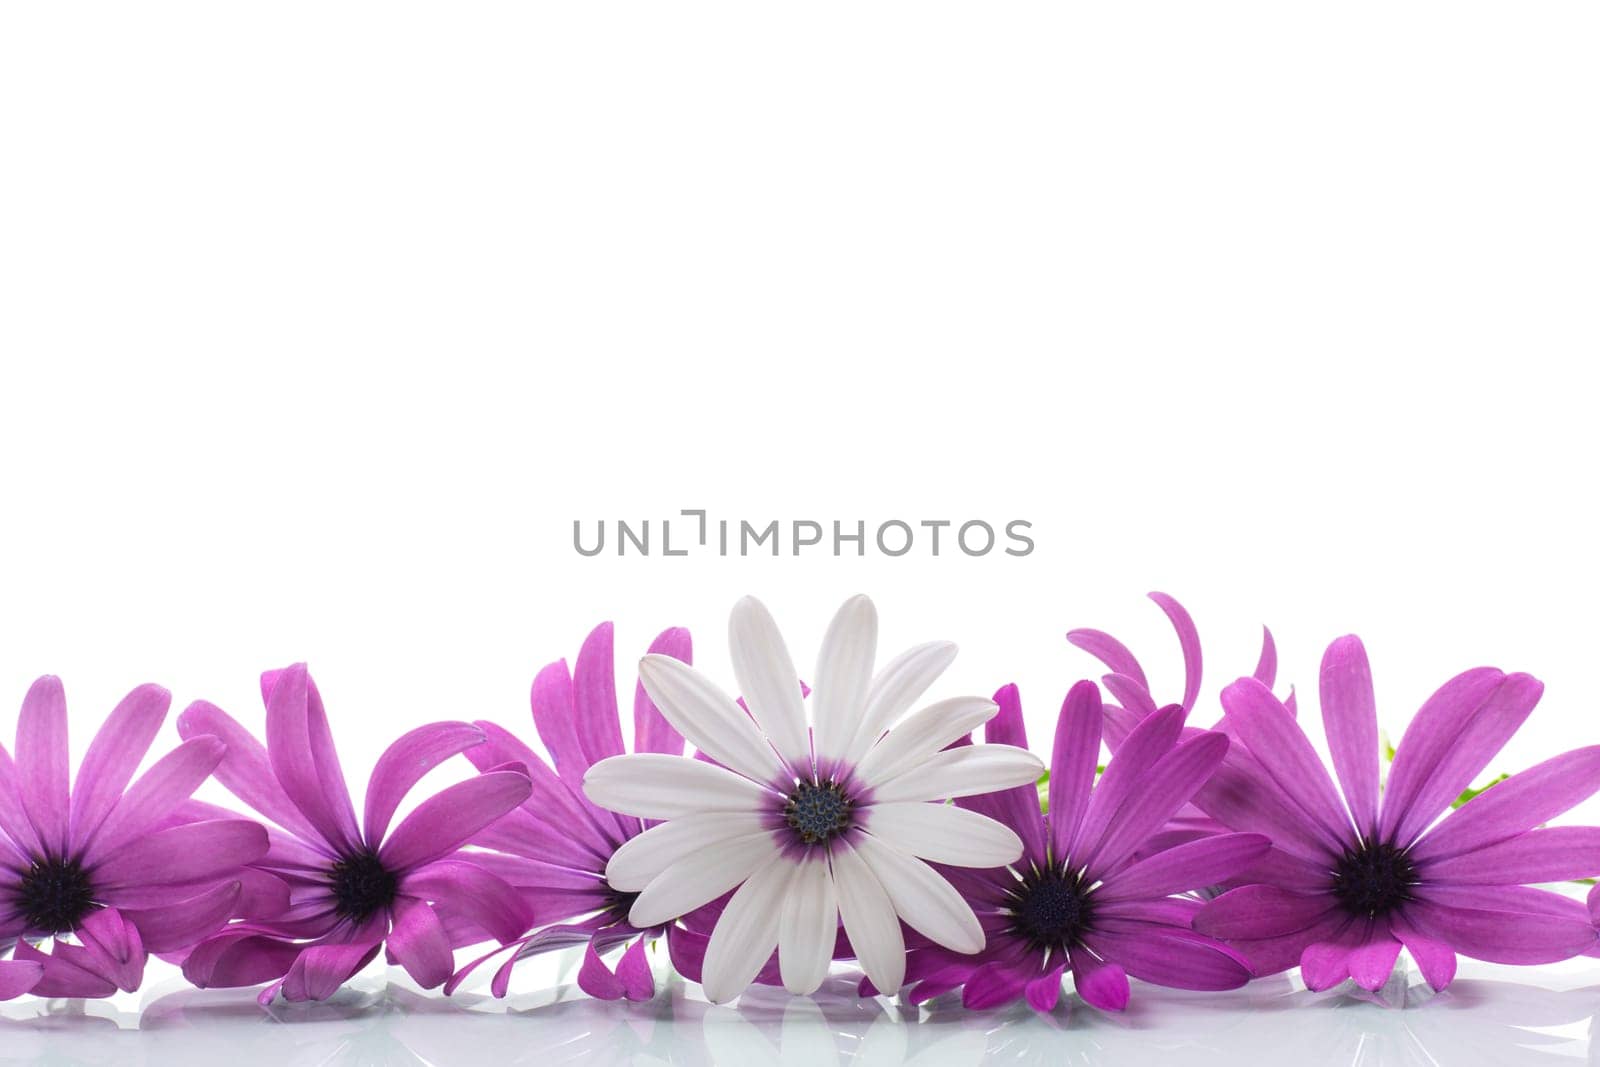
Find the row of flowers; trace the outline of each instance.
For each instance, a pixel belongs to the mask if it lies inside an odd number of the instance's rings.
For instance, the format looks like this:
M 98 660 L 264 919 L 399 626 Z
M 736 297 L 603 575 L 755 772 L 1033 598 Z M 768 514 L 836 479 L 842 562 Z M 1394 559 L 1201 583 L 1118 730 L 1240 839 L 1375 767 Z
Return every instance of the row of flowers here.
M 1177 631 L 1186 669 L 1182 699 L 1163 704 L 1133 654 L 1108 633 L 1077 629 L 1068 638 L 1105 664 L 1105 676 L 1073 685 L 1060 708 L 1048 769 L 1029 750 L 1017 688 L 914 707 L 955 657 L 943 641 L 913 647 L 878 669 L 876 610 L 865 596 L 844 603 L 826 633 L 807 689 L 768 610 L 748 597 L 732 611 L 730 639 L 736 698 L 693 668 L 688 631 L 664 631 L 639 663 L 630 753 L 621 728 L 609 623 L 589 634 L 572 670 L 561 660 L 538 673 L 530 700 L 543 755 L 492 721 L 432 723 L 399 737 L 374 765 L 357 819 L 320 694 L 303 664 L 262 675 L 266 744 L 217 706 L 196 701 L 177 717 L 180 744 L 135 777 L 170 712 L 166 690 L 142 685 L 115 707 L 70 775 L 65 697 L 58 679 L 42 677 L 23 699 L 13 757 L 0 748 L 0 977 L 0 996 L 97 997 L 139 987 L 150 954 L 173 963 L 198 987 L 262 986 L 260 1001 L 325 999 L 382 953 L 421 986 L 451 992 L 481 968 L 502 997 L 518 961 L 556 949 L 582 947 L 578 984 L 596 998 L 644 1000 L 655 994 L 650 948 L 663 941 L 673 966 L 720 1004 L 757 982 L 810 994 L 839 960 L 853 963 L 863 995 L 899 993 L 916 1003 L 956 991 L 975 1010 L 1023 998 L 1041 1012 L 1056 1006 L 1067 974 L 1084 1002 L 1114 1012 L 1128 1004 L 1131 978 L 1183 989 L 1222 990 L 1298 966 L 1308 988 L 1384 985 L 1404 948 L 1436 990 L 1453 980 L 1457 956 L 1528 965 L 1600 953 L 1595 892 L 1587 904 L 1529 884 L 1600 876 L 1600 828 L 1545 825 L 1600 790 L 1600 745 L 1564 753 L 1455 804 L 1530 714 L 1543 688 L 1533 677 L 1477 667 L 1448 680 L 1413 717 L 1382 784 L 1376 706 L 1368 659 L 1357 637 L 1337 639 L 1323 657 L 1318 689 L 1332 776 L 1297 721 L 1294 695 L 1275 697 L 1276 652 L 1268 632 L 1255 670 L 1221 690 L 1222 717 L 1208 729 L 1188 723 L 1201 687 L 1201 646 L 1189 615 L 1173 598 L 1152 594 Z M 476 773 L 395 814 L 426 774 L 460 755 Z M 192 798 L 212 776 L 251 811 L 250 818 Z

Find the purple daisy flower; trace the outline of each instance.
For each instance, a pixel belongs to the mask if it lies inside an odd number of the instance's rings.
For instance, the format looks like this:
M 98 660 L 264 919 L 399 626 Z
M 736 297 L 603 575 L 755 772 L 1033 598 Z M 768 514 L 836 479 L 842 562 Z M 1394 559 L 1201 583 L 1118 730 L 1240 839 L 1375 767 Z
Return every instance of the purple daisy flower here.
M 24 699 L 17 726 L 15 764 L 0 746 L 0 949 L 11 949 L 11 960 L 0 961 L 0 1000 L 30 991 L 44 997 L 101 997 L 140 986 L 148 953 L 178 953 L 219 928 L 235 910 L 241 895 L 240 867 L 267 852 L 267 834 L 253 822 L 231 817 L 198 821 L 181 819 L 178 809 L 221 761 L 225 745 L 214 736 L 194 736 L 157 761 L 136 782 L 133 777 L 166 717 L 171 694 L 156 685 L 139 686 L 119 703 L 94 737 L 69 787 L 68 712 L 61 681 L 48 675 L 35 682 Z M 53 939 L 49 954 L 38 944 Z
M 1041 815 L 1036 788 L 1032 784 L 956 802 L 1010 826 L 1025 844 L 1021 860 L 1009 866 L 982 870 L 943 870 L 973 907 L 987 936 L 982 953 L 966 957 L 925 942 L 911 953 L 907 974 L 911 1001 L 919 1003 L 960 987 L 965 1007 L 984 1010 L 1024 997 L 1036 1011 L 1053 1010 L 1069 970 L 1081 997 L 1096 1008 L 1120 1012 L 1129 1001 L 1129 977 L 1183 989 L 1218 990 L 1242 987 L 1252 975 L 1237 953 L 1190 928 L 1201 901 L 1184 894 L 1234 875 L 1267 853 L 1269 839 L 1253 832 L 1212 835 L 1150 853 L 1146 846 L 1219 767 L 1230 741 L 1220 733 L 1184 730 L 1181 707 L 1156 710 L 1136 725 L 1096 782 L 1104 718 L 1100 694 L 1093 682 L 1080 682 L 1067 694 L 1058 719 L 1048 789 L 1048 812 Z M 1027 744 L 1017 688 L 1009 685 L 994 696 L 1001 711 L 984 729 L 988 743 Z
M 629 923 L 628 912 L 638 893 L 613 889 L 605 878 L 606 865 L 617 849 L 651 824 L 598 807 L 582 793 L 582 778 L 594 762 L 625 753 L 615 682 L 613 625 L 607 621 L 591 631 L 581 648 L 573 671 L 563 659 L 544 668 L 532 684 L 531 703 L 535 729 L 554 762 L 554 769 L 508 731 L 490 722 L 477 722 L 487 740 L 465 753 L 480 769 L 513 761 L 529 769 L 534 789 L 522 806 L 478 835 L 474 843 L 496 851 L 473 856 L 519 889 L 543 929 L 463 966 L 446 988 L 447 994 L 486 960 L 510 951 L 490 982 L 494 996 L 505 996 L 513 967 L 520 960 L 559 948 L 586 946 L 577 984 L 591 996 L 606 999 L 648 1000 L 654 995 L 654 982 L 645 953 L 646 942 L 662 934 L 662 926 L 640 929 Z M 635 751 L 681 756 L 685 740 L 666 720 L 641 685 L 636 684 L 634 695 Z M 676 627 L 659 634 L 648 652 L 691 664 L 692 646 L 689 631 Z M 614 969 L 601 958 L 607 951 L 627 945 Z
M 1254 884 L 1231 890 L 1207 904 L 1195 918 L 1196 930 L 1231 941 L 1263 975 L 1299 964 L 1307 987 L 1321 991 L 1349 978 L 1371 991 L 1384 985 L 1405 945 L 1429 984 L 1440 990 L 1453 980 L 1457 953 L 1492 962 L 1528 965 L 1565 959 L 1595 948 L 1596 936 L 1583 903 L 1524 884 L 1600 875 L 1600 828 L 1540 826 L 1600 790 L 1600 746 L 1568 752 L 1497 784 L 1452 812 L 1449 807 L 1525 721 L 1542 693 L 1542 684 L 1528 675 L 1477 667 L 1449 680 L 1424 704 L 1405 732 L 1380 797 L 1376 707 L 1370 667 L 1360 639 L 1348 635 L 1329 646 L 1319 672 L 1322 717 L 1341 793 L 1292 714 L 1258 680 L 1245 678 L 1224 689 L 1222 701 L 1235 735 L 1252 754 L 1261 776 L 1247 790 L 1223 790 L 1209 799 L 1208 812 L 1234 829 L 1267 832 L 1276 844 L 1272 856 L 1250 872 Z
M 227 788 L 271 823 L 270 848 L 254 867 L 287 885 L 282 906 L 254 913 L 200 943 L 183 962 L 184 975 L 200 988 L 270 984 L 259 997 L 265 1005 L 280 991 L 290 1001 L 327 998 L 383 949 L 424 988 L 439 986 L 451 976 L 454 948 L 486 939 L 511 940 L 526 931 L 530 918 L 514 889 L 458 851 L 464 843 L 528 798 L 531 783 L 521 766 L 497 767 L 426 798 L 391 831 L 390 822 L 404 797 L 434 766 L 484 741 L 481 730 L 465 722 L 441 722 L 417 728 L 399 738 L 379 757 L 368 782 L 363 822 L 358 826 L 320 696 L 303 663 L 262 675 L 267 741 L 265 748 L 227 713 L 204 701 L 190 705 L 179 718 L 182 735 L 213 734 L 229 746 L 214 775 Z

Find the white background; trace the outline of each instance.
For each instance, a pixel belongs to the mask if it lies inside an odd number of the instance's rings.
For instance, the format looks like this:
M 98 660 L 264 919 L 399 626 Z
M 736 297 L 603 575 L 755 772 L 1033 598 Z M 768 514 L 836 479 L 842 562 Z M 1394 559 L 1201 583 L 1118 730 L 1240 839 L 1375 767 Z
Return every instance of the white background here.
M 494 717 L 527 734 L 527 684 L 602 619 L 616 619 L 625 664 L 665 625 L 692 626 L 702 663 L 726 680 L 726 609 L 746 591 L 766 599 L 806 665 L 836 603 L 859 590 L 878 600 L 885 653 L 933 637 L 964 647 L 938 696 L 1020 682 L 1041 750 L 1062 692 L 1092 664 L 1062 640 L 1068 627 L 1099 624 L 1129 639 L 1166 695 L 1179 691 L 1177 648 L 1145 590 L 1167 589 L 1192 608 L 1211 654 L 1203 723 L 1219 686 L 1254 665 L 1259 623 L 1270 622 L 1305 698 L 1327 640 L 1354 629 L 1367 639 L 1390 732 L 1448 675 L 1481 662 L 1534 672 L 1550 685 L 1543 705 L 1495 770 L 1598 740 L 1594 387 L 1600 242 L 1598 9 L 1585 3 L 1290 4 L 205 4 L 7 5 L 0 20 L 0 700 L 12 708 L 37 673 L 65 676 L 79 752 L 97 719 L 133 684 L 151 679 L 260 723 L 255 672 L 304 657 L 322 683 L 353 785 L 402 728 L 443 717 Z M 1029 519 L 1039 547 L 1030 557 L 581 559 L 571 548 L 572 520 L 661 518 L 695 506 L 732 519 Z

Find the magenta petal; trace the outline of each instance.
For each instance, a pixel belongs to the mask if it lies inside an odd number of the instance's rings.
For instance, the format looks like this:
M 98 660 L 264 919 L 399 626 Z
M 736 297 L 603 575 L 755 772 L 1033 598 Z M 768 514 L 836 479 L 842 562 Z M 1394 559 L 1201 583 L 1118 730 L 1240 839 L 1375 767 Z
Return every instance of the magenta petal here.
M 263 674 L 263 689 L 269 688 L 266 719 L 267 754 L 274 775 L 293 804 L 315 828 L 322 839 L 345 855 L 359 850 L 361 844 L 349 798 L 327 728 L 326 717 L 303 662 L 275 673 Z M 298 987 L 301 978 L 289 983 Z
M 24 698 L 17 725 L 16 766 L 20 798 L 29 820 L 45 849 L 55 855 L 62 855 L 68 852 L 69 786 L 69 761 L 67 711 L 64 693 L 60 680 L 53 676 L 44 676 L 35 681 Z
M 527 775 L 519 771 L 491 771 L 449 787 L 418 805 L 399 825 L 379 849 L 379 857 L 388 869 L 398 874 L 441 858 L 461 847 L 482 829 L 522 803 L 530 794 L 531 786 Z
M 1600 790 L 1600 746 L 1591 746 L 1564 753 L 1500 782 L 1451 813 L 1419 840 L 1411 852 L 1418 861 L 1445 858 L 1499 843 L 1562 814 Z
M 1356 984 L 1370 991 L 1377 991 L 1386 983 L 1394 969 L 1400 949 L 1400 942 L 1378 930 L 1374 936 L 1351 952 L 1348 959 L 1349 975 Z
M 1141 721 L 1118 748 L 1092 792 L 1073 844 L 1064 854 L 1076 861 L 1095 852 L 1104 836 L 1112 830 L 1113 824 L 1125 801 L 1145 786 L 1150 769 L 1173 749 L 1182 731 L 1184 711 L 1175 705 L 1163 709 Z
M 645 941 L 642 937 L 635 940 L 624 952 L 616 967 L 616 975 L 623 988 L 623 996 L 628 1000 L 637 1002 L 651 1000 L 654 995 L 654 981 L 647 958 Z
M 150 747 L 169 710 L 172 695 L 162 687 L 148 684 L 135 688 L 118 704 L 99 729 L 80 763 L 71 801 L 72 840 L 81 842 L 93 834 L 118 801 Z
M 1331 894 L 1308 895 L 1296 894 L 1268 885 L 1251 885 L 1229 891 L 1206 903 L 1195 916 L 1193 924 L 1195 930 L 1208 936 L 1229 940 L 1240 939 L 1257 940 L 1281 937 L 1311 927 L 1337 905 Z
M 199 988 L 231 988 L 256 985 L 283 977 L 301 953 L 301 945 L 234 927 L 208 938 L 187 954 L 182 965 L 184 978 Z
M 1067 856 L 1088 808 L 1096 774 L 1102 736 L 1102 703 L 1098 689 L 1093 682 L 1083 681 L 1071 687 L 1061 707 L 1055 735 L 1048 787 L 1048 821 L 1052 854 L 1057 857 Z
M 293 1002 L 327 999 L 347 981 L 374 959 L 382 946 L 382 941 L 365 940 L 351 943 L 319 944 L 303 949 L 285 975 L 280 989 L 286 1000 Z
M 681 755 L 684 750 L 684 739 L 666 720 L 640 683 L 636 682 L 634 706 L 634 751 Z M 683 628 L 670 628 L 657 636 L 648 649 L 649 654 L 668 656 L 692 665 L 692 643 L 690 632 Z
M 1328 846 L 1338 852 L 1354 837 L 1343 804 L 1320 758 L 1289 711 L 1266 688 L 1252 678 L 1243 678 L 1226 687 L 1221 698 L 1229 721 L 1260 766 L 1284 794 L 1294 801 L 1311 827 Z
M 219 782 L 248 806 L 278 825 L 309 841 L 322 841 L 322 836 L 293 804 L 278 782 L 269 762 L 265 747 L 226 712 L 205 701 L 198 701 L 189 705 L 178 717 L 178 734 L 187 741 L 207 734 L 218 738 L 227 746 L 222 761 L 213 772 Z
M 1328 871 L 1330 861 L 1342 852 L 1343 845 L 1336 846 L 1326 832 L 1301 815 L 1298 805 L 1288 797 L 1242 744 L 1235 744 L 1227 753 L 1222 764 L 1206 785 L 1196 794 L 1194 803 L 1205 813 L 1233 830 L 1262 833 L 1272 839 L 1277 849 Z
M 996 960 L 979 965 L 965 981 L 962 993 L 962 1006 L 970 1010 L 989 1010 L 1010 1002 L 1022 996 L 1029 980 L 1035 973 L 1021 961 L 1009 960 Z
M 1029 981 L 1025 988 L 1025 997 L 1030 1007 L 1039 1012 L 1046 1013 L 1053 1011 L 1059 1001 L 1066 964 L 1062 963 Z
M 1336 986 L 1350 976 L 1350 961 L 1354 948 L 1343 939 L 1337 938 L 1331 940 L 1315 942 L 1307 946 L 1302 953 L 1300 962 L 1302 979 L 1309 990 L 1320 992 Z
M 1105 1011 L 1120 1012 L 1126 1008 L 1130 993 L 1127 975 L 1122 967 L 1099 959 L 1081 947 L 1074 947 L 1069 954 L 1077 993 L 1087 1004 Z
M 191 823 L 156 832 L 125 843 L 98 863 L 92 871 L 97 886 L 108 892 L 124 887 L 171 884 L 175 885 L 225 876 L 231 869 L 259 859 L 268 850 L 268 836 L 263 828 L 249 820 L 235 819 Z
M 46 998 L 98 998 L 112 996 L 118 988 L 114 980 L 96 972 L 92 959 L 83 947 L 59 941 L 55 942 L 52 954 L 46 955 L 25 939 L 19 939 L 12 948 L 13 960 L 24 965 L 31 964 L 39 966 L 42 972 L 29 991 L 36 996 Z
M 1576 956 L 1596 946 L 1596 933 L 1584 907 L 1576 901 L 1563 901 L 1572 907 L 1546 913 L 1517 909 L 1519 896 L 1506 892 L 1507 887 L 1483 887 L 1476 894 L 1458 893 L 1452 899 L 1477 901 L 1481 907 L 1440 904 L 1435 898 L 1416 902 L 1407 907 L 1404 918 L 1421 935 L 1451 946 L 1458 953 L 1490 962 L 1522 965 L 1555 962 Z M 1543 896 L 1564 900 L 1551 893 Z
M 1125 676 L 1135 681 L 1141 689 L 1148 691 L 1149 687 L 1146 677 L 1136 658 L 1120 641 L 1106 633 L 1091 629 L 1074 629 L 1065 636 L 1069 642 L 1098 659 L 1113 673 Z
M 622 998 L 626 992 L 624 984 L 601 960 L 592 943 L 586 947 L 576 982 L 584 992 L 599 999 L 610 1000 L 617 1000 Z
M 115 908 L 100 908 L 86 916 L 75 931 L 79 941 L 95 965 L 95 970 L 109 979 L 126 993 L 137 990 L 142 981 L 147 954 L 138 929 Z
M 624 752 L 615 687 L 614 645 L 613 623 L 605 622 L 596 627 L 586 639 L 578 655 L 573 677 L 573 695 L 576 718 L 575 725 L 579 743 L 590 764 Z
M 1579 826 L 1533 829 L 1483 848 L 1441 860 L 1419 862 L 1419 874 L 1426 881 L 1457 885 L 1521 885 L 1529 883 L 1570 881 L 1600 876 L 1600 828 Z
M 1379 788 L 1378 763 L 1379 753 L 1376 704 L 1369 662 L 1360 639 L 1352 635 L 1335 640 L 1325 652 L 1320 669 L 1320 696 L 1324 726 L 1334 765 L 1357 829 L 1369 841 L 1376 832 Z
M 1415 961 L 1424 978 L 1435 991 L 1443 990 L 1453 981 L 1457 965 L 1456 954 L 1446 943 L 1420 934 L 1401 916 L 1391 917 L 1391 930 L 1400 940 Z
M 1269 629 L 1263 625 L 1262 634 L 1262 645 L 1257 664 L 1252 676 L 1270 690 L 1275 683 L 1278 663 L 1275 642 Z
M 1186 712 L 1193 708 L 1202 681 L 1202 662 L 1200 642 L 1196 628 L 1189 613 L 1173 598 L 1164 593 L 1152 592 L 1148 596 L 1159 605 L 1169 619 L 1178 637 L 1185 667 L 1185 686 L 1182 706 Z
M 574 684 L 566 662 L 562 660 L 547 666 L 536 675 L 531 691 L 530 700 L 536 731 L 552 758 L 558 775 L 567 780 L 580 781 L 590 764 L 579 741 L 575 720 Z
M 578 792 L 571 788 L 537 755 L 516 737 L 492 722 L 481 720 L 474 723 L 484 734 L 486 739 L 482 745 L 466 750 L 468 758 L 481 772 L 510 763 L 520 764 L 530 775 L 531 793 L 524 806 L 529 812 L 561 830 L 603 866 L 620 842 L 615 823 L 606 813 L 598 811 Z
M 236 910 L 241 895 L 241 884 L 235 881 L 222 883 L 200 893 L 164 906 L 140 909 L 123 909 L 123 916 L 136 927 L 147 951 L 157 954 L 175 952 L 193 945 L 218 930 Z
M 483 731 L 467 722 L 436 722 L 409 731 L 391 744 L 378 759 L 369 778 L 363 818 L 364 839 L 370 843 L 382 842 L 394 813 L 409 790 L 430 771 L 446 760 L 484 741 Z
M 1085 864 L 1090 874 L 1097 877 L 1108 877 L 1119 869 L 1141 845 L 1185 805 L 1216 770 L 1229 746 L 1229 739 L 1220 733 L 1203 732 L 1180 743 L 1152 767 L 1138 790 L 1128 797 L 1096 846 L 1085 845 L 1074 851 L 1074 860 Z
M 1170 848 L 1135 862 L 1108 878 L 1106 884 L 1096 892 L 1096 900 L 1103 902 L 1144 898 L 1158 898 L 1219 884 L 1248 868 L 1264 857 L 1270 849 L 1270 839 L 1260 834 L 1230 833 L 1206 837 Z
M 1526 674 L 1503 675 L 1494 669 L 1485 668 L 1466 672 L 1447 682 L 1428 700 L 1410 723 L 1398 748 L 1385 791 L 1379 829 L 1382 838 L 1407 847 L 1469 785 L 1523 723 L 1542 693 L 1542 684 Z
M 987 794 L 958 798 L 955 803 L 1001 822 L 1015 831 L 1024 843 L 1024 858 L 1041 863 L 1046 859 L 1045 817 L 1040 813 L 1038 787 L 1034 782 Z M 998 689 L 993 698 L 999 710 L 983 729 L 986 742 L 992 744 L 1011 744 L 1026 748 L 1026 734 L 1018 688 L 1013 684 Z M 956 743 L 968 744 L 970 739 L 962 738 Z
M 505 943 L 520 937 L 533 922 L 522 896 L 509 883 L 475 863 L 462 860 L 443 860 L 415 869 L 402 880 L 401 892 L 445 905 L 469 917 L 498 941 Z
M 396 901 L 392 928 L 389 933 L 387 947 L 390 954 L 422 988 L 431 989 L 442 985 L 450 978 L 453 968 L 453 953 L 444 928 L 433 908 L 426 903 L 413 897 L 400 896 Z
M 1250 980 L 1252 974 L 1236 956 L 1217 943 L 1182 930 L 1147 924 L 1118 923 L 1116 929 L 1096 932 L 1089 939 L 1091 947 L 1101 957 L 1122 967 L 1129 976 L 1171 988 L 1210 991 L 1240 988 Z
M 31 961 L 0 960 L 0 1001 L 10 1000 L 29 992 L 37 985 L 44 973 L 44 967 L 40 963 Z
M 224 743 L 212 736 L 201 736 L 184 742 L 152 765 L 117 802 L 92 833 L 84 850 L 85 862 L 92 865 L 101 858 L 154 828 L 174 812 L 211 774 L 224 756 Z

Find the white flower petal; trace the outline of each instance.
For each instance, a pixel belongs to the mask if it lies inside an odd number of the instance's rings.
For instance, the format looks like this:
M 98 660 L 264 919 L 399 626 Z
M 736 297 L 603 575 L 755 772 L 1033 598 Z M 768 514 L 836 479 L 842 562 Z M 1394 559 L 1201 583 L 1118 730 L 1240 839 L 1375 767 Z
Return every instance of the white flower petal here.
M 781 978 L 787 991 L 798 996 L 814 992 L 826 977 L 836 943 L 838 926 L 838 905 L 833 879 L 825 859 L 819 857 L 800 862 L 783 897 L 778 939 Z
M 1007 865 L 1020 858 L 1024 846 L 1017 834 L 1004 824 L 979 813 L 950 804 L 919 802 L 873 804 L 864 810 L 865 828 L 876 838 L 902 851 L 929 861 L 963 867 L 984 868 Z
M 1039 759 L 1023 749 L 1008 745 L 984 744 L 947 749 L 927 758 L 918 766 L 873 787 L 873 802 L 928 801 L 988 793 L 1037 781 L 1045 768 Z
M 863 970 L 881 994 L 892 995 L 898 992 L 904 980 L 906 966 L 904 943 L 899 920 L 890 898 L 877 878 L 857 853 L 847 846 L 836 846 L 832 852 L 832 866 L 840 914 L 847 935 Z
M 706 847 L 727 839 L 754 834 L 764 829 L 762 815 L 755 811 L 737 812 L 704 812 L 677 817 L 654 826 L 624 842 L 612 855 L 605 868 L 606 881 L 612 888 L 626 892 L 641 891 L 653 879 L 673 863 Z
M 646 885 L 630 908 L 629 923 L 642 929 L 657 926 L 677 918 L 711 901 L 765 868 L 779 865 L 779 850 L 770 833 L 764 832 L 728 839 L 705 846 L 669 865 Z
M 820 759 L 837 760 L 845 755 L 865 710 L 876 651 L 877 617 L 873 602 L 863 594 L 846 601 L 835 615 L 824 637 L 818 659 L 812 696 L 816 751 Z
M 896 658 L 874 677 L 869 687 L 865 705 L 846 756 L 850 762 L 856 762 L 910 707 L 949 665 L 957 654 L 957 646 L 948 642 L 933 642 L 912 648 Z
M 729 768 L 757 782 L 773 781 L 783 771 L 776 754 L 749 715 L 705 676 L 676 658 L 654 653 L 641 659 L 638 679 L 670 724 L 701 751 Z
M 979 697 L 957 697 L 936 703 L 918 711 L 891 730 L 870 749 L 857 767 L 857 777 L 868 785 L 889 779 L 918 766 L 927 758 L 992 719 L 998 713 L 998 705 L 991 700 Z
M 783 759 L 796 767 L 809 765 L 810 755 L 805 709 L 798 675 L 779 629 L 765 606 L 756 598 L 747 596 L 736 604 L 730 618 L 730 648 L 734 673 L 752 717 Z
M 598 805 L 623 814 L 654 819 L 670 819 L 699 812 L 712 811 L 739 812 L 760 811 L 775 804 L 774 794 L 725 768 L 687 757 L 648 752 L 609 757 L 591 766 L 585 774 L 582 787 L 586 796 Z
M 732 896 L 716 924 L 708 943 L 703 963 L 702 984 L 707 998 L 714 1003 L 727 1003 L 748 986 L 768 960 L 777 944 L 783 899 L 797 867 L 784 859 L 766 864 L 752 874 Z
M 981 951 L 985 943 L 984 932 L 970 906 L 948 882 L 924 862 L 866 834 L 861 834 L 854 847 L 887 893 L 897 914 L 910 926 L 932 940 L 956 952 L 970 955 Z

